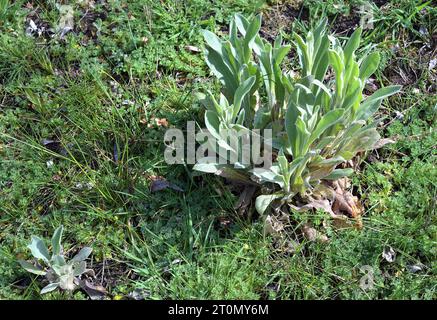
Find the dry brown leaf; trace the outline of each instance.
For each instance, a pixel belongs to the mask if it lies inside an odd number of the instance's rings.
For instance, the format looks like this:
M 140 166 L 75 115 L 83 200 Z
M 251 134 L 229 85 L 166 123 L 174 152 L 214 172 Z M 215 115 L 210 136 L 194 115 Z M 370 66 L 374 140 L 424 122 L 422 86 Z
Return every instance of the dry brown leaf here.
M 243 191 L 240 195 L 239 199 L 235 205 L 234 208 L 239 211 L 240 214 L 244 214 L 247 210 L 252 200 L 254 194 L 256 190 L 256 186 L 250 185 L 245 185 Z
M 148 128 L 159 127 L 168 127 L 169 125 L 169 123 L 167 119 L 165 118 L 158 118 L 152 117 L 149 122 L 146 118 L 141 118 L 140 121 L 141 124 L 147 125 Z
M 280 232 L 284 230 L 284 226 L 283 223 L 274 216 L 270 215 L 268 215 L 265 220 L 264 229 L 264 233 L 267 235 L 279 236 Z
M 329 200 L 323 199 L 318 200 L 312 199 L 311 198 L 310 202 L 305 205 L 301 206 L 298 206 L 290 205 L 291 208 L 299 212 L 303 211 L 307 211 L 311 209 L 322 209 L 326 212 L 330 214 L 332 218 L 338 218 L 338 215 L 334 213 L 331 207 Z
M 281 248 L 284 252 L 292 254 L 296 252 L 298 249 L 300 245 L 297 241 L 291 240 L 285 240 L 285 241 L 281 247 Z
M 364 210 L 361 203 L 356 196 L 353 196 L 350 192 L 345 189 L 349 187 L 350 183 L 348 179 L 343 178 L 338 180 L 333 183 L 335 190 L 334 199 L 332 207 L 333 212 L 337 215 L 341 215 L 342 212 L 346 212 L 348 216 L 353 217 L 356 221 L 356 225 L 360 230 L 362 227 L 362 222 L 361 215 L 363 214 Z
M 332 220 L 332 224 L 333 228 L 337 230 L 346 229 L 350 229 L 356 227 L 350 220 L 351 219 L 344 218 L 346 219 L 334 219 Z
M 95 285 L 87 280 L 79 280 L 79 285 L 88 295 L 91 299 L 92 300 L 102 300 L 107 295 L 107 291 L 106 290 L 103 286 L 99 285 Z
M 323 243 L 329 241 L 328 237 L 324 234 L 318 231 L 309 224 L 307 223 L 303 225 L 301 229 L 304 236 L 307 240 L 312 241 L 319 241 Z
M 168 127 L 169 124 L 167 119 L 163 118 L 159 119 L 160 118 L 155 118 L 155 122 L 158 127 L 162 126 L 164 127 Z

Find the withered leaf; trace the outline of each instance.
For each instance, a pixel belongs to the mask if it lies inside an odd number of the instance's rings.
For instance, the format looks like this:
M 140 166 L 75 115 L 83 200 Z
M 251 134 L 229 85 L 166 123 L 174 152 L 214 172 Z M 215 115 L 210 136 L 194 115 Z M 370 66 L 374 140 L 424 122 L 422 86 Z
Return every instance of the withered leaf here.
M 326 212 L 330 214 L 333 218 L 338 218 L 338 215 L 333 212 L 329 200 L 323 199 L 325 200 L 317 200 L 313 199 L 307 204 L 302 206 L 298 206 L 290 205 L 290 207 L 294 210 L 299 211 L 297 212 L 306 211 L 312 209 L 322 209 Z
M 268 215 L 265 220 L 264 228 L 264 232 L 266 235 L 270 235 L 277 236 L 280 232 L 284 230 L 284 224 L 278 219 L 274 216 L 270 215 Z
M 345 178 L 346 179 L 340 179 L 334 182 L 333 184 L 335 187 L 334 201 L 333 202 L 332 209 L 335 214 L 340 215 L 342 212 L 355 219 L 356 224 L 354 225 L 360 230 L 363 226 L 361 217 L 364 211 L 364 209 L 361 203 L 357 197 L 352 195 L 351 192 L 346 190 L 349 184 L 349 180 Z
M 307 223 L 303 225 L 301 229 L 304 236 L 307 240 L 312 241 L 319 241 L 323 243 L 329 241 L 328 237 L 324 234 L 318 231 L 310 225 Z
M 239 211 L 240 214 L 243 215 L 246 213 L 256 190 L 256 187 L 252 185 L 245 185 L 243 191 L 240 195 L 239 199 L 235 205 L 234 208 Z
M 79 280 L 79 285 L 88 295 L 91 299 L 92 300 L 103 300 L 107 293 L 106 289 L 103 286 L 99 285 L 95 285 L 90 282 L 87 280 Z

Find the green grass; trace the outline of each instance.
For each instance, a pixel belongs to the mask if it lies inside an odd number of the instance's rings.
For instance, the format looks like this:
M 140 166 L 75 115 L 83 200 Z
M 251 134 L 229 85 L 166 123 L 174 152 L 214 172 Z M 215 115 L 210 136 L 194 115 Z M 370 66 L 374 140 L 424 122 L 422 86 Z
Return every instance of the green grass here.
M 292 255 L 264 235 L 262 217 L 250 222 L 233 210 L 237 197 L 219 177 L 194 177 L 190 167 L 167 165 L 163 159 L 165 127 L 147 127 L 154 117 L 169 119 L 170 126 L 183 128 L 187 120 L 202 121 L 203 110 L 194 99 L 194 92 L 216 87 L 210 78 L 201 54 L 186 50 L 187 45 L 202 47 L 201 28 L 222 32 L 235 12 L 251 13 L 285 9 L 288 4 L 273 4 L 269 7 L 237 0 L 201 0 L 181 2 L 131 1 L 125 6 L 122 1 L 102 2 L 91 8 L 74 5 L 75 31 L 66 35 L 64 40 L 44 34 L 40 37 L 25 36 L 26 19 L 32 10 L 25 7 L 25 1 L 0 1 L 0 299 L 65 299 L 69 294 L 57 292 L 40 296 L 41 281 L 19 267 L 16 259 L 30 259 L 26 246 L 32 234 L 48 238 L 60 223 L 65 227 L 65 250 L 75 251 L 86 244 L 94 249 L 90 263 L 112 298 L 124 297 L 137 288 L 146 299 L 205 299 L 436 299 L 436 188 L 435 70 L 429 70 L 431 36 L 435 30 L 436 9 L 426 2 L 408 1 L 390 1 L 382 7 L 374 6 L 375 28 L 364 32 L 366 45 L 374 44 L 384 55 L 383 66 L 375 77 L 375 84 L 403 84 L 403 93 L 383 105 L 384 127 L 380 131 L 387 137 L 394 137 L 397 142 L 369 155 L 352 181 L 355 193 L 361 197 L 366 209 L 363 230 L 336 230 L 323 212 L 308 214 L 293 214 L 294 230 L 303 222 L 311 222 L 326 233 L 330 240 L 325 244 L 302 241 Z M 309 1 L 304 1 L 302 12 L 308 12 L 308 20 L 290 20 L 290 30 L 303 30 L 327 14 L 333 27 L 341 16 L 353 13 L 363 1 Z M 31 1 L 38 16 L 28 17 L 55 28 L 61 18 L 54 1 Z M 184 192 L 169 190 L 150 193 L 150 175 L 159 175 L 183 188 Z M 359 287 L 363 265 L 374 269 L 374 288 L 366 291 Z M 389 246 L 397 252 L 393 263 L 383 260 L 382 251 Z M 296 58 L 292 55 L 287 64 L 295 70 Z M 409 271 L 412 265 L 421 265 L 421 270 L 414 273 Z M 86 295 L 78 290 L 73 298 L 85 299 Z

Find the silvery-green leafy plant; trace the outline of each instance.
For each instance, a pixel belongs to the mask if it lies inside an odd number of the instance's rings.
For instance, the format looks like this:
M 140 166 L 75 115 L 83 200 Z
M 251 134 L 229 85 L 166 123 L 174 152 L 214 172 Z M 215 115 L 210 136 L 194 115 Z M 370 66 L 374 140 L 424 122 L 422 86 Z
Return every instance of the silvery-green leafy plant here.
M 88 247 L 82 248 L 72 259 L 67 262 L 64 256 L 63 249 L 61 243 L 63 229 L 62 225 L 55 230 L 51 240 L 52 247 L 51 248 L 52 252 L 51 255 L 43 240 L 36 236 L 31 237 L 32 241 L 28 246 L 33 256 L 37 261 L 37 265 L 21 260 L 19 262 L 24 269 L 34 274 L 45 276 L 50 283 L 41 290 L 41 294 L 47 293 L 58 288 L 70 291 L 75 290 L 78 286 L 79 278 L 82 274 L 92 271 L 86 268 L 86 263 L 85 261 L 92 252 L 92 248 Z
M 384 99 L 400 90 L 400 86 L 383 87 L 366 98 L 363 93 L 366 82 L 379 66 L 380 57 L 377 52 L 365 53 L 357 60 L 356 51 L 360 46 L 361 28 L 357 29 L 344 44 L 327 33 L 327 19 L 323 20 L 303 38 L 297 34 L 292 34 L 300 64 L 300 75 L 294 78 L 281 65 L 292 46 L 283 45 L 280 36 L 271 44 L 258 35 L 261 23 L 260 15 L 250 20 L 237 14 L 229 27 L 229 40 L 222 40 L 209 31 L 204 32 L 206 47 L 206 62 L 224 87 L 218 102 L 211 93 L 200 97 L 202 102 L 206 106 L 205 121 L 208 131 L 217 139 L 219 148 L 234 151 L 222 136 L 223 129 L 235 129 L 239 131 L 249 131 L 255 129 L 272 129 L 273 135 L 272 145 L 277 152 L 276 160 L 269 169 L 243 166 L 220 165 L 221 173 L 226 166 L 228 170 L 242 169 L 244 174 L 261 184 L 277 185 L 279 189 L 270 194 L 258 196 L 256 203 L 257 210 L 262 213 L 274 199 L 280 199 L 284 202 L 289 202 L 297 195 L 309 198 L 326 180 L 334 180 L 353 174 L 353 169 L 343 167 L 346 162 L 352 159 L 360 152 L 370 150 L 381 144 L 374 115 Z M 206 172 L 213 172 L 218 168 L 217 164 L 206 165 L 201 159 L 193 169 Z
M 243 133 L 253 129 L 263 129 L 268 128 L 279 134 L 283 130 L 281 122 L 285 113 L 287 97 L 291 89 L 292 80 L 290 74 L 282 73 L 280 65 L 292 47 L 288 45 L 282 45 L 282 40 L 279 35 L 273 46 L 259 36 L 261 17 L 257 16 L 250 21 L 238 13 L 230 23 L 229 40 L 222 40 L 210 31 L 205 30 L 204 35 L 206 46 L 206 61 L 211 70 L 223 86 L 218 102 L 210 91 L 207 95 L 199 94 L 199 100 L 206 106 L 205 121 L 209 133 L 218 141 L 218 147 L 228 151 L 241 153 L 241 150 L 234 150 L 226 139 L 226 130 L 232 129 Z M 202 159 L 195 169 L 206 172 L 214 172 L 219 167 L 227 170 L 228 175 L 235 177 L 242 177 L 229 166 L 220 166 L 216 163 L 204 164 L 209 159 Z M 263 93 L 267 93 L 266 102 L 261 101 Z M 239 168 L 244 167 L 237 164 Z
M 237 124 L 243 125 L 249 129 L 264 129 L 282 117 L 285 109 L 287 97 L 292 88 L 292 79 L 290 74 L 282 72 L 280 66 L 284 59 L 291 49 L 291 45 L 283 45 L 281 36 L 278 36 L 273 45 L 258 35 L 261 25 L 261 16 L 257 16 L 249 21 L 244 16 L 237 14 L 231 22 L 229 30 L 229 40 L 222 40 L 213 33 L 205 29 L 204 34 L 206 45 L 206 61 L 211 70 L 217 77 L 223 85 L 218 111 L 213 95 L 209 92 L 207 97 L 202 96 L 201 100 L 212 112 L 216 112 L 218 117 L 226 118 L 227 125 Z M 265 94 L 266 102 L 261 101 L 261 94 Z

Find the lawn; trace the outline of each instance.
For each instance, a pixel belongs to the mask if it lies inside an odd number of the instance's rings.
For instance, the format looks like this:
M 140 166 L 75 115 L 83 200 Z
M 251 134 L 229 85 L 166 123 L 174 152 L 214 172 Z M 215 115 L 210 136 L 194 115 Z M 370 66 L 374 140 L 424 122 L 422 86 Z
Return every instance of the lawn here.
M 246 1 L 242 0 L 191 0 L 187 1 L 147 0 L 16 1 L 0 0 L 0 299 L 410 299 L 437 299 L 437 223 L 436 210 L 437 188 L 436 148 L 437 74 L 437 9 L 431 1 L 299 0 Z M 168 128 L 186 129 L 187 121 L 195 121 L 203 128 L 205 111 L 195 93 L 210 91 L 218 94 L 220 86 L 205 62 L 203 29 L 226 38 L 229 23 L 236 12 L 249 17 L 262 14 L 261 36 L 270 42 L 279 34 L 290 44 L 293 31 L 303 35 L 326 16 L 330 33 L 344 41 L 358 26 L 363 25 L 362 41 L 357 56 L 373 49 L 381 54 L 381 64 L 365 86 L 367 95 L 383 86 L 402 85 L 401 91 L 385 100 L 378 112 L 380 136 L 394 140 L 380 149 L 361 154 L 349 188 L 363 206 L 362 228 L 337 228 L 323 209 L 301 212 L 290 210 L 290 224 L 279 239 L 266 232 L 266 217 L 255 212 L 254 198 L 245 210 L 235 209 L 241 192 L 221 176 L 196 174 L 191 165 L 168 165 L 164 160 L 164 134 Z M 56 290 L 41 295 L 40 290 L 48 283 L 45 278 L 28 272 L 20 266 L 19 260 L 33 261 L 28 246 L 33 235 L 45 239 L 46 245 L 60 224 L 64 229 L 62 243 L 65 256 L 71 258 L 83 247 L 93 248 L 86 265 L 95 272 L 87 276 L 88 290 Z M 301 236 L 302 227 L 310 225 L 323 234 L 326 242 Z M 297 70 L 299 60 L 294 46 L 283 63 L 288 70 Z

